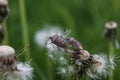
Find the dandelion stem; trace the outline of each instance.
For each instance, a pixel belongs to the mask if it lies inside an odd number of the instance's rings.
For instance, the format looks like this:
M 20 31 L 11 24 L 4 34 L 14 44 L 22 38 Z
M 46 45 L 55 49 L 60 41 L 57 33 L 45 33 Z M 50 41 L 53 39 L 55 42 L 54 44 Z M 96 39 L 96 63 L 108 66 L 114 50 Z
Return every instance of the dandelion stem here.
M 113 41 L 110 41 L 109 44 L 109 54 L 112 56 L 114 53 L 114 48 Z M 110 72 L 112 72 L 109 78 L 109 80 L 114 80 L 114 75 L 113 71 Z
M 80 80 L 79 77 L 76 77 L 76 80 Z
M 53 67 L 53 63 L 49 60 L 51 59 L 47 58 L 46 63 L 47 68 L 47 72 L 49 80 L 54 80 L 54 76 Z
M 8 34 L 7 29 L 6 21 L 5 19 L 2 23 L 2 25 L 4 29 L 5 35 L 4 39 L 3 44 L 8 44 L 9 43 L 8 40 L 9 42 L 8 38 Z
M 68 73 L 66 77 L 66 80 L 71 80 L 71 75 L 72 77 L 71 73 Z
M 29 44 L 28 43 L 29 39 L 28 38 L 28 31 L 27 24 L 26 15 L 25 4 L 25 0 L 19 0 L 20 14 L 21 18 L 20 16 L 21 20 L 22 27 L 23 39 L 23 45 Z M 28 60 L 30 59 L 30 55 L 29 52 L 31 51 L 27 50 L 25 54 L 25 59 Z

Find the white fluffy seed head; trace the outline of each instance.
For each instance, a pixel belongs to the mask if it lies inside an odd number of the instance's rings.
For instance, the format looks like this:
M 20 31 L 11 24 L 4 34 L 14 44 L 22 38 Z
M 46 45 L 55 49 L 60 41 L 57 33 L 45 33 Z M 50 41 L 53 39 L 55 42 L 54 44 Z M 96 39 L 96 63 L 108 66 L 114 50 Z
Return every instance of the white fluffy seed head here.
M 21 63 L 21 62 L 16 65 L 16 66 L 18 70 L 13 71 L 11 72 L 12 71 L 4 73 L 3 78 L 2 80 L 32 80 L 33 74 L 33 68 L 28 64 L 30 63 Z
M 96 63 L 94 65 L 95 72 L 96 71 L 99 73 L 103 73 L 104 71 L 105 69 L 106 71 L 107 64 L 106 66 L 107 60 L 107 59 L 105 55 L 93 55 L 93 59 Z
M 6 56 L 13 55 L 15 54 L 15 50 L 11 47 L 6 45 L 2 45 L 1 47 L 0 45 L 0 57 Z

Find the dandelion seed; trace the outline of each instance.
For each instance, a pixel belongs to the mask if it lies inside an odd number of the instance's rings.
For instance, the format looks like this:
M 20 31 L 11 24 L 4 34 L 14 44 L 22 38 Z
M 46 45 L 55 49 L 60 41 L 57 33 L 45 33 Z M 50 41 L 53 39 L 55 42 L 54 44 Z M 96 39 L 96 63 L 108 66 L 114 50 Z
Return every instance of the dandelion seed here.
M 110 56 L 109 59 L 110 64 L 108 64 L 112 66 L 109 66 L 113 69 L 115 69 L 116 64 L 115 63 L 115 56 Z
M 58 49 L 58 47 L 56 45 L 52 44 L 50 43 L 52 42 L 48 42 L 46 46 L 47 49 L 49 53 L 53 53 L 57 51 Z
M 83 63 L 79 60 L 81 59 L 77 59 L 75 62 L 75 64 L 77 64 L 79 66 Z
M 120 49 L 120 45 L 118 40 L 115 40 L 115 45 L 116 49 L 120 50 L 118 49 Z
M 67 70 L 68 68 L 68 73 L 72 73 L 73 75 L 75 72 L 75 70 L 73 66 L 72 65 L 68 66 Z
M 101 76 L 107 77 L 107 76 L 111 74 L 111 70 L 115 69 L 114 68 L 114 63 L 112 58 L 110 59 L 106 57 L 108 56 L 101 54 L 99 55 L 93 55 L 93 59 L 95 62 L 93 65 L 95 73 L 96 72 Z
M 106 56 L 104 55 L 93 55 L 93 59 L 96 63 L 94 65 L 95 71 L 97 71 L 99 73 L 103 73 L 102 70 L 103 72 L 106 68 Z
M 87 71 L 87 75 L 91 78 L 96 79 L 100 79 L 100 78 L 97 74 L 93 73 L 89 68 Z
M 64 57 L 60 57 L 59 61 L 61 63 L 59 64 L 66 65 L 67 65 L 67 61 Z
M 61 67 L 60 66 L 57 70 L 58 72 L 56 73 L 62 76 L 62 77 L 66 76 L 67 70 L 65 68 Z
M 18 63 L 17 66 L 16 64 L 17 70 L 11 72 L 10 70 L 10 72 L 6 72 L 4 73 L 3 80 L 32 80 L 33 74 L 32 75 L 33 71 L 33 68 L 27 63 L 20 63 L 22 62 Z

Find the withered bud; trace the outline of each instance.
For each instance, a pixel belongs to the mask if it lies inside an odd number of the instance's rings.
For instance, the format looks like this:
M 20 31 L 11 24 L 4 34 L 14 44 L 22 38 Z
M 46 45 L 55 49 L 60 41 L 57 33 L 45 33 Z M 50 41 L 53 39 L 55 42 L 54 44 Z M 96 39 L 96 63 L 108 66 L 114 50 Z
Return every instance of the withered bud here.
M 4 38 L 4 30 L 0 24 L 0 41 L 1 45 Z
M 70 44 L 72 45 L 75 50 L 83 49 L 83 48 L 80 42 L 75 39 L 73 37 L 69 39 Z
M 109 22 L 108 21 L 105 25 L 105 30 L 104 34 L 105 38 L 107 38 L 109 40 L 115 40 L 117 35 L 117 29 L 116 31 L 117 27 L 117 23 L 113 21 Z
M 86 50 L 80 50 L 80 55 L 79 53 L 80 60 L 88 60 L 90 57 L 90 53 Z
M 0 24 L 7 16 L 9 11 L 8 6 L 8 1 L 6 0 L 0 0 Z
M 2 5 L 7 6 L 8 5 L 8 1 L 6 0 L 0 0 L 0 7 Z
M 7 56 L 11 55 L 15 55 L 15 50 L 11 47 L 6 45 L 2 45 L 1 47 L 0 45 L 0 57 L 4 56 L 8 57 Z
M 15 69 L 15 65 L 14 67 L 16 61 L 15 52 L 15 50 L 11 47 L 6 45 L 2 45 L 1 47 L 0 45 L 0 60 L 1 66 L 0 64 L 0 69 L 2 69 L 2 71 L 12 70 Z
M 58 34 L 51 36 L 49 38 L 53 44 L 54 44 L 58 47 L 65 48 L 67 48 L 67 44 L 63 36 L 61 35 L 56 35 Z

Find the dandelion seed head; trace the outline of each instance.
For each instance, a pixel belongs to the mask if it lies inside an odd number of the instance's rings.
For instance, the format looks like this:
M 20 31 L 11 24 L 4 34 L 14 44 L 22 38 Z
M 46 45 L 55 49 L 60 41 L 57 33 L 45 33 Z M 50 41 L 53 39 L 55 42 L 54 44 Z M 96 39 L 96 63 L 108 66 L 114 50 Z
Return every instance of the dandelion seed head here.
M 94 65 L 95 72 L 96 70 L 98 73 L 102 73 L 106 68 L 107 64 L 106 66 L 106 56 L 104 55 L 93 55 L 93 59 L 96 63 Z
M 4 57 L 2 56 L 6 57 L 4 56 L 14 55 L 15 54 L 15 50 L 11 47 L 6 45 L 2 45 L 1 47 L 0 45 L 0 57 Z
M 17 64 L 17 70 L 13 71 L 5 72 L 3 76 L 3 80 L 32 80 L 33 74 L 32 75 L 33 71 L 33 68 L 27 63 L 21 63 L 21 62 Z
M 104 76 L 105 78 L 109 75 L 110 75 L 112 70 L 113 70 L 115 65 L 113 59 L 114 58 L 109 58 L 105 55 L 103 54 L 99 54 L 101 55 L 93 55 L 95 62 L 93 65 L 94 71 L 98 73 L 100 76 Z
M 45 47 L 46 46 L 46 42 L 49 41 L 49 37 L 55 35 L 56 34 L 60 35 L 64 33 L 63 32 L 61 28 L 57 26 L 46 25 L 43 27 L 46 27 L 36 32 L 35 37 L 35 42 L 41 47 Z

